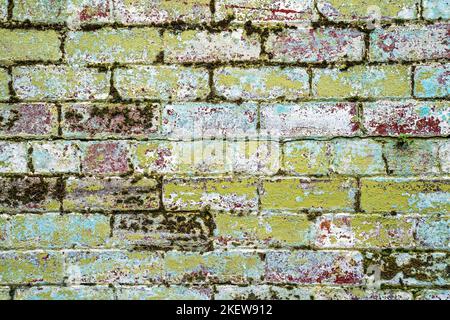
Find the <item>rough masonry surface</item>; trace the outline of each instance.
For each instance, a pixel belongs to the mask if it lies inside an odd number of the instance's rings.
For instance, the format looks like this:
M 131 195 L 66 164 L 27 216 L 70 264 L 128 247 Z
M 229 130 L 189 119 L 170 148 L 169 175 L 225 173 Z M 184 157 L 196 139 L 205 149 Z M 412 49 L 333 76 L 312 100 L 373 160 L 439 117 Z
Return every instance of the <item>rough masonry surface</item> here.
M 0 299 L 412 299 L 450 299 L 450 23 L 450 2 L 443 0 L 0 0 Z

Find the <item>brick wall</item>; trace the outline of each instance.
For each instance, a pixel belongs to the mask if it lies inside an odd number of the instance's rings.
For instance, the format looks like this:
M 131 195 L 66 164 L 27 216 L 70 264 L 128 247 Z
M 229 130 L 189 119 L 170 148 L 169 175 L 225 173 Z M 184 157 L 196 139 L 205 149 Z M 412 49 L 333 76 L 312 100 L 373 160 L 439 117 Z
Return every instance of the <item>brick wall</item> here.
M 450 196 L 449 135 L 450 131 L 449 0 L 211 0 L 67 0 L 54 2 L 45 0 L 0 0 L 0 299 L 131 299 L 164 298 L 207 299 L 450 299 Z

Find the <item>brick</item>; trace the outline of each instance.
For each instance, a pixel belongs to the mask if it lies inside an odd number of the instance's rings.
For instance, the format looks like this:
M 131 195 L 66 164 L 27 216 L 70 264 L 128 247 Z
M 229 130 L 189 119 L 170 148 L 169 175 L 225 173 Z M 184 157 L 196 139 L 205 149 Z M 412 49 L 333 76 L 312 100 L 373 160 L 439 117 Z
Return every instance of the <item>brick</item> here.
M 88 174 L 100 175 L 117 174 L 125 174 L 130 172 L 129 156 L 129 144 L 125 141 L 104 141 L 100 142 L 88 142 L 80 144 L 82 157 L 81 162 L 83 173 Z
M 376 290 L 356 287 L 356 288 L 328 287 L 317 287 L 314 291 L 314 296 L 315 300 L 413 300 L 413 294 L 410 292 L 392 289 L 388 289 Z
M 8 247 L 10 244 L 10 232 L 11 234 L 9 219 L 9 215 L 5 214 L 1 214 L 0 217 L 0 247 Z
M 181 2 L 177 0 L 156 0 L 152 1 L 142 0 L 115 0 L 115 15 L 116 21 L 129 25 L 148 24 L 159 24 L 176 22 L 195 23 L 208 23 L 211 19 L 210 4 L 210 0 L 190 0 Z
M 74 104 L 64 104 L 62 107 L 62 120 L 61 124 L 63 136 L 67 138 L 94 138 L 98 139 L 113 138 L 148 138 L 158 134 L 160 126 L 160 105 L 148 103 L 140 104 L 128 104 L 116 103 L 112 104 L 96 103 L 76 103 Z
M 401 178 L 390 178 L 379 177 L 375 178 L 363 178 L 361 181 L 361 209 L 367 212 L 388 212 L 421 213 L 445 213 L 450 210 L 449 197 L 450 185 L 447 179 L 443 178 L 439 179 Z
M 320 251 L 296 251 L 292 252 L 286 251 L 268 251 L 266 257 L 265 280 L 271 283 L 315 284 L 330 284 L 341 285 L 360 284 L 363 279 L 363 257 L 359 252 Z
M 25 100 L 71 100 L 106 99 L 109 94 L 109 82 L 110 72 L 99 72 L 94 69 L 90 69 L 65 66 L 55 66 L 37 65 L 31 66 L 17 67 L 13 69 L 13 85 L 18 97 Z
M 364 40 L 364 34 L 356 30 L 352 29 L 322 28 L 317 29 L 309 28 L 302 28 L 298 29 L 290 29 L 277 33 L 270 34 L 265 45 L 270 60 L 280 62 L 301 62 L 314 63 L 344 61 L 359 61 L 363 59 L 365 47 Z
M 60 49 L 61 42 L 59 38 L 59 34 L 55 31 L 51 30 L 45 31 L 13 29 L 0 29 L 0 47 L 2 47 L 2 51 L 0 53 L 0 62 L 4 64 L 10 64 L 17 61 L 58 61 L 62 56 Z
M 68 214 L 61 215 L 57 213 L 48 213 L 43 215 L 31 214 L 21 214 L 12 216 L 9 220 L 10 230 L 10 234 L 9 239 L 10 247 L 23 249 L 36 248 L 45 248 L 49 249 L 81 247 L 96 247 L 104 245 L 110 234 L 109 217 L 102 215 L 90 215 Z
M 314 12 L 312 0 L 296 0 L 290 1 L 284 0 L 280 1 L 262 0 L 217 0 L 215 3 L 215 20 L 220 21 L 232 18 L 232 22 L 242 24 L 248 21 L 258 24 L 279 23 L 295 24 L 302 23 L 308 23 L 312 20 L 316 20 L 316 16 Z
M 336 0 L 318 0 L 317 7 L 320 13 L 328 19 L 337 22 L 372 22 L 376 23 L 382 21 L 405 20 L 417 19 L 420 1 L 416 0 L 404 0 L 396 1 L 384 0 L 380 1 L 368 0 L 346 1 L 347 2 Z
M 329 172 L 331 156 L 331 147 L 329 142 L 319 141 L 296 141 L 294 142 L 288 142 L 284 144 L 283 151 L 283 163 L 282 170 L 290 175 L 325 175 Z
M 428 59 L 447 59 L 450 57 L 448 45 L 448 34 L 450 29 L 450 25 L 446 24 L 435 24 L 437 25 L 417 26 L 395 26 L 385 29 L 376 29 L 370 36 L 370 48 L 369 56 L 371 61 L 414 61 Z
M 296 178 L 287 177 L 289 178 L 274 178 L 263 181 L 261 196 L 261 204 L 263 210 L 300 210 L 323 211 L 336 211 L 340 210 L 353 211 L 354 209 L 356 189 L 356 183 L 353 179 L 334 178 L 336 179 Z
M 407 217 L 403 216 L 393 217 L 378 215 L 361 215 L 339 214 L 334 215 L 328 214 L 318 218 L 316 222 L 314 238 L 314 244 L 319 248 L 359 248 L 363 249 L 398 248 L 414 248 L 415 244 L 414 236 L 415 228 L 415 219 L 412 217 Z
M 0 251 L 0 284 L 38 284 L 42 283 L 55 284 L 62 283 L 64 274 L 63 271 L 63 257 L 60 252 L 50 251 Z
M 322 98 L 348 98 L 352 97 L 369 98 L 396 98 L 409 97 L 411 92 L 410 85 L 410 67 L 401 65 L 365 66 L 361 65 L 351 67 L 346 70 L 342 71 L 338 69 L 314 69 L 313 74 L 312 91 L 314 96 Z
M 118 300 L 211 300 L 213 293 L 211 288 L 194 286 L 192 287 L 174 285 L 169 287 L 163 286 L 127 286 L 129 287 L 122 286 L 117 288 L 117 294 Z
M 365 268 L 369 268 L 376 269 L 379 277 L 378 282 L 380 285 L 401 286 L 427 286 L 434 285 L 439 286 L 448 285 L 450 280 L 448 272 L 449 256 L 447 253 L 407 252 L 396 252 L 384 255 L 378 253 L 367 253 L 364 259 Z
M 240 247 L 299 247 L 309 245 L 311 222 L 307 219 L 306 215 L 282 214 L 266 214 L 261 216 L 253 215 L 238 215 L 222 213 L 218 213 L 214 218 L 216 226 L 214 233 L 215 237 L 215 241 L 219 246 Z
M 430 20 L 437 20 L 439 19 L 446 20 L 450 19 L 450 15 L 449 4 L 448 0 L 423 0 L 422 2 L 423 10 L 422 14 L 425 19 Z
M 390 174 L 408 176 L 411 175 L 434 175 L 439 174 L 439 159 L 438 152 L 439 146 L 437 142 L 429 140 L 410 139 L 405 142 L 399 141 L 389 141 L 383 145 L 383 151 Z
M 37 286 L 39 287 L 20 288 L 15 291 L 14 300 L 114 300 L 114 293 L 113 289 L 106 286 L 74 286 L 66 287 L 44 286 Z
M 336 140 L 333 144 L 333 158 L 331 166 L 333 172 L 340 174 L 361 175 L 384 174 L 386 171 L 383 158 L 382 145 L 372 140 Z
M 44 211 L 58 211 L 60 207 L 61 185 L 56 178 L 32 177 L 12 177 L 10 178 L 4 177 L 0 179 L 0 211 L 10 211 L 14 212 L 21 211 L 29 211 L 33 212 Z
M 423 290 L 419 291 L 416 297 L 416 300 L 450 300 L 450 290 L 433 290 L 427 289 L 429 290 Z
M 165 62 L 172 63 L 202 62 L 231 61 L 246 61 L 258 59 L 261 51 L 258 34 L 247 35 L 242 28 L 234 31 L 225 31 L 217 33 L 210 33 L 206 31 L 189 30 L 178 32 L 168 32 L 164 33 L 164 58 Z
M 40 142 L 32 143 L 32 160 L 34 172 L 39 173 L 80 173 L 80 153 L 77 143 L 62 141 L 58 141 L 56 142 Z
M 6 21 L 8 17 L 8 0 L 4 0 L 0 1 L 0 21 Z
M 207 250 L 210 246 L 210 242 L 209 237 L 212 232 L 212 218 L 209 214 L 203 213 L 184 213 L 170 214 L 166 215 L 162 213 L 148 214 L 121 214 L 114 217 L 112 242 L 116 247 L 123 248 L 145 247 L 150 248 L 186 250 L 194 251 L 199 250 Z
M 112 22 L 112 0 L 79 0 L 61 1 L 56 3 L 45 0 L 18 0 L 14 2 L 13 15 L 13 19 L 19 21 L 29 21 L 35 23 L 42 23 L 61 24 L 65 22 L 72 28 L 76 28 L 81 25 L 94 24 Z
M 0 144 L 0 173 L 28 173 L 28 167 L 27 163 L 28 157 L 27 152 L 28 152 L 26 143 L 5 142 L 1 141 Z
M 282 287 L 267 285 L 236 286 L 228 285 L 220 285 L 216 287 L 215 300 L 312 300 L 312 289 L 305 287 Z
M 163 136 L 174 139 L 182 139 L 184 140 L 198 138 L 251 138 L 257 136 L 257 105 L 254 103 L 233 104 L 227 103 L 218 104 L 206 103 L 187 103 L 183 104 L 169 104 L 164 107 L 162 115 L 162 132 Z
M 94 283 L 101 284 L 110 284 L 114 283 L 121 284 L 147 284 L 161 281 L 164 273 L 164 260 L 160 253 L 153 252 L 137 251 L 132 252 L 112 250 L 106 251 L 65 251 L 66 261 L 66 274 L 68 283 L 81 284 L 90 284 Z
M 2 68 L 0 68 L 0 101 L 4 101 L 9 99 L 9 85 L 10 77 L 6 69 Z
M 353 103 L 306 102 L 295 104 L 261 104 L 261 126 L 260 135 L 269 138 L 288 138 L 311 137 L 353 136 L 358 134 L 359 126 L 357 116 L 357 105 Z
M 209 208 L 213 210 L 236 211 L 241 211 L 256 210 L 258 206 L 256 180 L 251 178 L 234 179 L 230 178 L 194 178 L 188 179 L 174 178 L 165 180 L 163 186 L 163 200 L 164 206 L 167 210 L 176 211 L 191 211 L 199 210 L 203 208 Z
M 441 102 L 437 101 L 433 102 L 426 101 L 422 102 L 408 100 L 396 102 L 392 101 L 381 101 L 363 104 L 364 114 L 364 126 L 368 135 L 383 136 L 420 136 L 424 137 L 433 136 L 444 136 L 449 134 L 450 128 L 447 118 L 449 108 L 449 104 L 445 101 Z
M 233 283 L 247 283 L 260 280 L 264 273 L 264 263 L 258 252 L 246 251 L 217 251 L 204 253 L 182 252 L 171 251 L 166 253 L 165 260 L 165 276 L 168 281 L 175 283 L 202 283 L 206 282 Z
M 450 96 L 450 64 L 445 64 L 441 65 L 437 64 L 430 65 L 420 65 L 415 68 L 414 79 L 414 95 L 418 97 L 427 98 L 433 98 L 446 97 Z
M 103 28 L 95 31 L 73 31 L 68 33 L 65 42 L 65 53 L 69 64 L 80 64 L 125 63 L 150 63 L 155 61 L 159 53 L 162 49 L 162 40 L 157 29 L 151 28 L 117 29 L 107 28 Z
M 21 103 L 17 104 L 0 104 L 0 136 L 5 137 L 43 137 L 56 136 L 58 133 L 58 118 L 56 105 L 41 103 Z
M 439 146 L 438 155 L 439 155 L 440 165 L 441 171 L 444 173 L 450 173 L 450 142 L 447 140 L 439 142 Z
M 443 250 L 450 250 L 450 216 L 428 216 L 418 218 L 415 237 L 416 237 L 418 247 L 430 249 Z
M 214 76 L 214 84 L 216 94 L 230 100 L 264 100 L 282 98 L 289 100 L 294 100 L 309 95 L 309 76 L 305 68 L 288 68 L 272 67 L 250 68 L 249 69 L 229 67 L 215 69 Z
M 67 179 L 66 184 L 66 194 L 63 203 L 64 210 L 69 211 L 78 211 L 89 210 L 93 211 L 130 210 L 142 210 L 157 209 L 159 206 L 159 191 L 156 189 L 157 185 L 157 181 L 149 178 L 133 179 L 129 179 L 117 177 L 102 178 L 96 177 L 86 177 L 82 179 L 72 177 Z
M 278 171 L 279 165 L 280 151 L 277 144 L 265 141 L 239 141 L 233 142 L 213 140 L 200 140 L 202 141 L 184 142 L 179 142 L 157 141 L 137 143 L 132 152 L 134 154 L 133 165 L 136 172 L 145 173 L 170 174 L 186 174 L 193 175 L 198 174 L 241 173 L 251 174 L 274 173 Z
M 186 101 L 206 98 L 210 92 L 208 80 L 209 75 L 207 70 L 203 68 L 195 68 L 175 66 L 137 66 L 130 68 L 123 68 L 117 69 L 114 73 L 114 80 L 115 86 L 121 97 L 125 99 L 146 99 L 178 101 Z
M 11 300 L 10 291 L 9 287 L 0 287 L 0 300 Z

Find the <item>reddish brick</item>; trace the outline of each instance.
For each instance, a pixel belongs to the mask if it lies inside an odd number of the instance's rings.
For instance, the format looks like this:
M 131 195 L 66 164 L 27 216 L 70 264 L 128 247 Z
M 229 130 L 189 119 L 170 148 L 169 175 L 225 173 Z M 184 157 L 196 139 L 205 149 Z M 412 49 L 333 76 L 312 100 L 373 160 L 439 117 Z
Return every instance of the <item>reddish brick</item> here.
M 82 172 L 89 174 L 125 174 L 130 170 L 128 158 L 129 158 L 129 151 L 127 142 L 113 141 L 109 141 L 107 142 L 89 142 L 81 145 L 82 153 Z

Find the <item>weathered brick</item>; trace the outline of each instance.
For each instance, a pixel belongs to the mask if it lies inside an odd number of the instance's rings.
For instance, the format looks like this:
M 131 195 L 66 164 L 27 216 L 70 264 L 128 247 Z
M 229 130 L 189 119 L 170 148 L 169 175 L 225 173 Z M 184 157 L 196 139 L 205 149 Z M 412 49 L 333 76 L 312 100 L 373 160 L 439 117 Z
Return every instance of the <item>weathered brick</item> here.
M 46 61 L 56 61 L 61 58 L 62 54 L 60 50 L 60 46 L 61 42 L 59 38 L 59 34 L 55 31 L 51 30 L 43 31 L 36 30 L 8 29 L 0 29 L 0 46 L 2 49 L 0 52 L 0 63 L 9 64 L 18 61 L 37 61 L 41 60 Z
M 355 287 L 357 288 L 327 287 L 324 286 L 315 288 L 314 293 L 314 299 L 317 300 L 413 300 L 413 294 L 410 292 L 392 289 L 372 290 L 374 289 L 361 288 Z
M 246 69 L 242 68 L 224 67 L 215 70 L 214 77 L 214 85 L 217 94 L 230 100 L 264 100 L 282 98 L 289 100 L 294 100 L 309 95 L 309 76 L 305 68 L 288 68 L 272 67 L 250 68 Z
M 306 287 L 281 287 L 266 285 L 237 286 L 227 285 L 220 285 L 216 287 L 215 300 L 311 300 L 313 296 L 312 293 L 313 289 Z
M 361 65 L 351 67 L 346 70 L 342 71 L 338 69 L 313 69 L 313 81 L 312 85 L 313 95 L 322 98 L 348 98 L 352 97 L 371 98 L 381 98 L 385 97 L 394 98 L 409 97 L 411 92 L 410 83 L 410 67 L 402 65 L 367 66 Z
M 416 300 L 450 300 L 450 290 L 438 290 L 434 289 L 436 290 L 423 290 L 419 291 L 416 297 Z
M 429 216 L 425 217 L 418 218 L 415 235 L 417 242 L 417 246 L 423 248 L 450 250 L 450 216 Z
M 330 20 L 338 22 L 355 22 L 362 21 L 376 23 L 381 21 L 404 20 L 409 20 L 418 18 L 419 0 L 399 0 L 395 1 L 387 0 L 360 0 L 352 1 L 330 0 L 318 0 L 317 7 L 321 14 Z
M 405 178 L 392 178 L 378 177 L 376 178 L 363 178 L 361 181 L 361 209 L 367 212 L 390 212 L 421 213 L 448 213 L 450 209 L 450 197 L 449 199 L 450 185 L 446 178 L 435 179 Z
M 251 138 L 257 136 L 257 105 L 254 103 L 233 104 L 225 103 L 220 104 L 204 103 L 188 103 L 184 104 L 172 104 L 164 106 L 162 117 L 162 134 L 169 138 L 188 140 L 195 138 Z
M 117 296 L 118 300 L 211 300 L 213 293 L 211 288 L 194 286 L 192 287 L 174 285 L 172 286 L 127 286 L 129 287 L 122 286 L 117 288 Z
M 77 31 L 69 32 L 65 41 L 65 50 L 68 63 L 73 64 L 80 64 L 91 63 L 95 64 L 106 63 L 150 63 L 155 61 L 159 53 L 162 49 L 162 40 L 157 29 L 150 28 L 117 29 L 103 28 L 95 31 Z
M 399 136 L 403 135 L 420 136 L 444 136 L 450 134 L 450 126 L 448 122 L 449 103 L 436 101 L 437 102 L 399 101 L 401 102 L 387 101 L 377 101 L 379 102 L 363 103 L 364 115 L 364 126 L 368 135 L 385 136 Z
M 9 85 L 10 77 L 6 69 L 2 68 L 0 68 L 0 101 L 8 100 L 9 98 Z
M 414 61 L 428 59 L 450 58 L 450 54 L 448 44 L 448 34 L 450 30 L 450 25 L 446 24 L 436 24 L 438 25 L 416 26 L 395 26 L 385 29 L 376 29 L 370 36 L 370 49 L 369 56 L 372 61 L 402 61 L 400 60 Z
M 365 49 L 364 38 L 364 34 L 359 31 L 351 29 L 323 28 L 316 29 L 308 28 L 301 28 L 299 29 L 288 29 L 284 31 L 270 34 L 265 45 L 266 51 L 272 61 L 283 62 L 306 62 L 313 63 L 343 61 L 359 61 L 363 59 Z
M 32 160 L 34 172 L 39 173 L 80 173 L 80 154 L 77 142 L 76 143 L 64 141 L 58 141 L 56 142 L 36 142 L 31 144 L 32 148 Z
M 305 102 L 307 103 L 289 104 L 265 104 L 261 105 L 261 128 L 260 132 L 262 136 L 266 136 L 269 138 L 287 138 L 310 137 L 352 136 L 358 133 L 359 126 L 357 117 L 357 104 L 351 103 Z
M 10 229 L 9 218 L 10 216 L 6 214 L 0 214 L 0 247 L 5 248 L 3 247 L 8 247 L 10 244 Z
M 157 185 L 157 181 L 149 178 L 133 179 L 129 179 L 117 177 L 102 178 L 94 177 L 86 177 L 81 179 L 73 177 L 66 180 L 66 195 L 63 201 L 63 206 L 66 211 L 77 211 L 90 210 L 95 211 L 108 210 L 140 210 L 157 209 L 159 206 L 159 191 L 156 189 Z
M 247 35 L 242 28 L 234 31 L 225 31 L 217 33 L 210 33 L 206 31 L 189 30 L 178 32 L 164 32 L 164 56 L 165 62 L 173 63 L 200 62 L 231 61 L 245 61 L 258 59 L 261 51 L 258 34 Z
M 333 179 L 325 178 L 321 179 L 313 178 L 288 178 L 273 178 L 264 181 L 261 192 L 261 204 L 263 210 L 297 210 L 326 211 L 335 211 L 340 210 L 353 211 L 354 209 L 356 190 L 356 181 L 349 179 L 337 178 Z
M 306 215 L 290 214 L 266 214 L 261 216 L 253 215 L 240 215 L 221 213 L 217 213 L 214 218 L 214 222 L 216 226 L 214 233 L 216 243 L 221 246 L 252 247 L 297 247 L 309 245 L 311 222 L 307 219 Z
M 379 277 L 378 284 L 384 284 L 394 286 L 413 286 L 448 285 L 450 281 L 448 270 L 448 265 L 450 261 L 450 257 L 448 253 L 435 253 L 413 252 L 395 252 L 390 254 L 372 253 L 367 253 L 364 259 L 364 265 L 366 270 L 370 269 L 375 270 Z
M 371 248 L 375 249 L 382 248 L 414 248 L 415 244 L 414 236 L 415 226 L 415 221 L 414 217 L 407 217 L 403 216 L 393 217 L 378 215 L 362 215 L 338 214 L 334 215 L 328 214 L 319 218 L 316 222 L 314 237 L 316 246 L 320 248 L 360 248 L 367 249 Z
M 22 103 L 20 104 L 0 104 L 0 136 L 11 137 L 43 137 L 56 136 L 58 132 L 58 122 L 57 108 L 54 104 L 34 103 Z
M 129 144 L 125 141 L 103 141 L 101 142 L 91 142 L 81 143 L 80 145 L 82 157 L 81 162 L 83 173 L 88 174 L 102 175 L 115 174 L 125 174 L 130 171 L 129 156 Z
M 0 173 L 28 173 L 28 167 L 27 163 L 28 159 L 27 151 L 27 144 L 25 143 L 8 142 L 0 141 Z
M 289 142 L 284 144 L 283 151 L 283 160 L 282 171 L 292 175 L 325 175 L 329 172 L 331 156 L 331 147 L 329 142 L 319 141 L 296 141 L 294 142 Z
M 66 1 L 50 2 L 46 0 L 15 0 L 13 10 L 13 19 L 19 21 L 30 21 L 34 23 L 42 23 L 61 24 L 65 22 L 73 29 L 81 25 L 103 23 L 112 22 L 112 0 L 70 0 Z
M 213 210 L 236 211 L 241 211 L 256 210 L 258 205 L 256 180 L 252 178 L 233 179 L 231 178 L 194 178 L 188 179 L 174 178 L 165 180 L 163 186 L 163 202 L 166 209 L 174 211 L 192 211 L 209 208 Z
M 109 217 L 102 215 L 91 215 L 69 214 L 47 213 L 49 214 L 22 214 L 11 216 L 9 220 L 10 229 L 9 240 L 9 247 L 22 249 L 39 248 L 47 248 L 52 249 L 61 248 L 84 247 L 96 247 L 104 245 L 110 234 Z
M 123 251 L 112 250 L 108 251 L 65 251 L 66 261 L 66 275 L 69 283 L 80 284 L 90 284 L 94 283 L 101 284 L 110 284 L 114 283 L 121 284 L 147 284 L 162 281 L 164 273 L 164 260 L 160 253 L 144 251 Z
M 37 65 L 33 66 L 13 67 L 13 85 L 18 97 L 25 100 L 68 100 L 75 99 L 79 100 L 98 99 L 106 99 L 109 94 L 109 82 L 110 72 L 100 72 L 93 69 L 80 68 L 67 66 L 58 66 Z
M 449 4 L 448 0 L 423 0 L 422 2 L 423 10 L 422 14 L 425 19 L 430 20 L 437 20 L 439 19 L 446 20 L 450 19 L 450 13 Z
M 339 285 L 360 284 L 363 279 L 363 257 L 359 252 L 353 251 L 344 252 L 334 251 L 296 251 L 292 252 L 286 251 L 268 251 L 266 257 L 265 280 L 271 283 L 287 283 L 310 284 L 332 284 Z
M 113 289 L 107 286 L 72 286 L 66 287 L 44 286 L 38 286 L 40 287 L 19 288 L 15 291 L 14 300 L 114 300 L 114 293 Z
M 432 64 L 430 65 L 420 65 L 415 68 L 414 81 L 414 95 L 418 97 L 431 98 L 446 97 L 450 96 L 450 64 L 445 64 L 441 65 L 437 64 Z
M 166 249 L 199 250 L 207 250 L 210 246 L 210 241 L 209 237 L 212 232 L 212 218 L 209 214 L 203 213 L 184 213 L 170 214 L 157 213 L 151 214 L 122 214 L 114 216 L 113 233 L 112 243 L 117 247 L 124 248 L 142 247 Z
M 0 21 L 6 21 L 8 17 L 8 0 L 1 0 L 0 3 Z
M 337 140 L 333 142 L 333 158 L 331 167 L 333 171 L 340 174 L 361 175 L 382 174 L 386 172 L 386 171 L 382 155 L 382 145 L 372 140 Z
M 0 287 L 0 301 L 7 300 L 11 300 L 10 291 L 9 287 Z
M 0 178 L 0 211 L 58 211 L 60 206 L 61 186 L 57 178 L 27 177 L 17 177 L 7 178 Z
M 208 71 L 203 68 L 194 68 L 175 66 L 137 66 L 132 68 L 118 69 L 114 72 L 114 80 L 115 86 L 122 98 L 127 99 L 152 99 L 177 101 L 186 101 L 200 99 L 205 99 L 209 93 Z
M 258 252 L 248 251 L 216 251 L 204 253 L 182 252 L 171 251 L 166 253 L 165 260 L 165 275 L 166 279 L 174 283 L 201 283 L 205 282 L 234 283 L 245 283 L 257 281 L 264 275 L 264 263 Z
M 53 284 L 62 283 L 64 274 L 63 269 L 63 257 L 61 252 L 49 251 L 0 251 L 0 284 L 31 284 L 46 283 Z
M 210 0 L 189 0 L 185 1 L 173 0 L 154 0 L 150 1 L 146 0 L 115 0 L 115 17 L 118 22 L 130 25 L 141 24 L 156 24 L 176 22 L 197 23 L 208 23 L 211 19 L 210 4 Z
M 216 140 L 200 140 L 202 141 L 184 142 L 154 141 L 137 143 L 133 152 L 134 156 L 133 163 L 135 171 L 143 173 L 174 174 L 203 174 L 236 173 L 256 174 L 269 173 L 276 173 L 279 168 L 280 151 L 277 143 L 273 143 L 265 141 L 240 141 L 232 142 Z
M 450 173 L 450 141 L 446 140 L 442 141 L 440 141 L 439 145 L 438 156 L 439 154 L 440 165 L 441 171 L 444 173 Z
M 404 176 L 415 175 L 438 174 L 439 170 L 438 143 L 434 141 L 427 140 L 409 139 L 411 140 L 401 141 L 389 141 L 383 145 L 383 153 L 385 157 L 390 174 L 391 173 Z
M 220 21 L 232 18 L 232 22 L 242 24 L 248 21 L 258 24 L 277 23 L 286 23 L 291 24 L 308 23 L 312 20 L 316 20 L 316 16 L 314 10 L 312 0 L 283 0 L 279 1 L 265 0 L 217 0 L 215 3 L 215 20 Z

